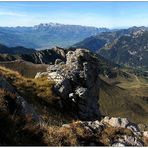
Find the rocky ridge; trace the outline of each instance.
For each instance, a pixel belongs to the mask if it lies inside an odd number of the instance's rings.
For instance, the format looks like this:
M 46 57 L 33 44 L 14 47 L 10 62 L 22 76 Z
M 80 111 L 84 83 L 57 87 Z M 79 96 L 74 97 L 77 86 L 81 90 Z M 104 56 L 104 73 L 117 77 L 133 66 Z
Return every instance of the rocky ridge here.
M 71 109 L 72 109 L 77 112 L 78 117 L 81 119 L 95 119 L 100 117 L 98 102 L 99 89 L 100 81 L 98 75 L 99 75 L 99 71 L 97 63 L 97 58 L 91 54 L 88 50 L 82 49 L 77 49 L 74 51 L 69 51 L 66 55 L 66 63 L 63 62 L 59 60 L 56 60 L 54 65 L 50 65 L 47 70 L 48 72 L 48 78 L 50 79 L 54 79 L 56 82 L 54 89 L 57 95 L 60 96 L 62 105 L 64 106 L 69 103 Z

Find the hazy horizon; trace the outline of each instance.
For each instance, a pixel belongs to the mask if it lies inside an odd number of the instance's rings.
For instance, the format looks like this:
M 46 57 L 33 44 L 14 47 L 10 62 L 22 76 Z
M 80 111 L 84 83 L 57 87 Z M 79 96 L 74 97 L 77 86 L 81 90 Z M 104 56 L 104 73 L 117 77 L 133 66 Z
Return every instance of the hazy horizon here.
M 104 27 L 112 29 L 116 29 L 127 28 L 134 26 L 148 26 L 148 21 L 147 17 L 148 11 L 148 2 L 0 2 L 0 20 L 1 18 L 0 26 L 2 27 L 6 26 L 8 27 L 27 26 L 25 27 L 37 25 L 41 23 L 48 23 L 50 22 L 70 25 L 74 25 L 91 26 L 101 28 L 99 27 Z
M 74 25 L 78 26 L 91 27 L 101 28 L 114 29 L 127 29 L 133 27 L 148 27 L 148 26 L 144 25 L 146 26 L 139 25 L 141 26 L 134 26 L 136 25 L 132 26 L 121 27 L 117 27 L 113 28 L 115 27 L 111 28 L 103 26 L 101 27 L 89 25 L 85 25 L 75 24 L 69 24 L 67 23 L 63 24 L 65 23 L 55 22 L 43 22 L 45 23 L 40 22 L 40 23 L 32 25 L 28 26 L 30 25 L 23 25 L 9 26 L 0 26 L 1 27 L 6 27 L 11 28 L 15 27 L 13 28 L 20 27 L 33 27 L 43 24 L 49 24 L 54 23 L 52 24 L 66 25 L 72 25 L 76 26 Z

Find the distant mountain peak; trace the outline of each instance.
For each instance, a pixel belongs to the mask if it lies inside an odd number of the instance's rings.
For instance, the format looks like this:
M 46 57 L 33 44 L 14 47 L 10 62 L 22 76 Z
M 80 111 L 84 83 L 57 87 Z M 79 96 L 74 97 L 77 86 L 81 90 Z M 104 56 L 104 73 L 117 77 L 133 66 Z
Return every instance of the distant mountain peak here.
M 47 48 L 51 48 L 55 46 L 68 47 L 90 36 L 100 34 L 98 33 L 109 31 L 109 29 L 105 28 L 98 28 L 89 26 L 73 25 L 62 24 L 49 22 L 50 23 L 41 23 L 41 24 L 30 27 L 0 27 L 0 43 L 10 47 L 19 46 L 23 46 L 28 48 L 32 48 L 41 49 L 46 47 Z
M 33 26 L 36 27 L 47 27 L 52 26 L 52 27 L 64 25 L 65 24 L 56 23 L 50 22 L 48 23 L 41 23 L 38 25 Z

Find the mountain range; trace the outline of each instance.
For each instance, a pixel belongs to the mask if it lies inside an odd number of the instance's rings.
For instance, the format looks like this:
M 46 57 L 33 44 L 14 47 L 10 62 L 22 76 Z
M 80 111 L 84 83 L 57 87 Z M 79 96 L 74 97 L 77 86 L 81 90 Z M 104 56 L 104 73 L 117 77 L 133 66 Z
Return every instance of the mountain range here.
M 141 27 L 133 27 L 126 29 L 110 30 L 106 28 L 99 28 L 91 27 L 76 25 L 67 25 L 55 23 L 51 23 L 47 24 L 43 24 L 37 25 L 33 27 L 0 27 L 0 44 L 0 54 L 21 54 L 21 58 L 34 63 L 49 63 L 48 58 L 52 56 L 49 55 L 53 55 L 52 51 L 48 50 L 51 47 L 59 46 L 77 48 L 85 48 L 90 50 L 98 54 L 112 62 L 116 64 L 129 66 L 146 70 L 148 69 L 148 63 L 147 59 L 148 53 L 148 43 L 147 45 L 148 37 L 148 28 L 143 26 Z M 5 56 L 1 55 L 1 59 L 5 61 L 6 58 L 10 60 L 15 58 L 9 55 Z M 47 49 L 47 52 L 43 51 L 35 52 L 34 48 L 41 49 Z M 12 47 L 16 45 L 18 47 Z M 33 54 L 31 55 L 25 55 L 27 54 Z
M 132 28 L 118 30 L 116 31 L 108 32 L 104 32 L 99 34 L 95 36 L 90 36 L 92 37 L 87 38 L 80 42 L 74 45 L 73 46 L 73 47 L 82 48 L 86 48 L 101 55 L 105 58 L 113 62 L 118 64 L 123 65 L 139 68 L 147 69 L 148 67 L 148 63 L 147 59 L 148 55 L 148 28 L 146 27 L 130 27 Z
M 23 46 L 29 48 L 35 48 L 39 49 L 42 48 L 42 49 L 49 48 L 56 46 L 66 47 L 76 43 L 92 35 L 95 35 L 99 33 L 109 31 L 109 29 L 105 28 L 99 28 L 86 26 L 74 25 L 69 25 L 54 23 L 49 23 L 47 24 L 42 24 L 36 25 L 32 27 L 0 27 L 0 43 L 10 47 L 21 46 Z

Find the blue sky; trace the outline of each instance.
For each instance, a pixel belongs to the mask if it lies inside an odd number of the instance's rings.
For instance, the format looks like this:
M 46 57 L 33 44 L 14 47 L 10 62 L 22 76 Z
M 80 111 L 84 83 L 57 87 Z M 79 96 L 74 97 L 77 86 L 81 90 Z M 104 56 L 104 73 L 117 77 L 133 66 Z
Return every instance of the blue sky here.
M 135 26 L 148 26 L 148 2 L 0 2 L 0 26 L 31 26 L 36 25 L 41 23 L 45 23 L 54 22 L 66 24 L 76 24 L 83 25 L 100 27 L 117 28 L 121 28 Z

